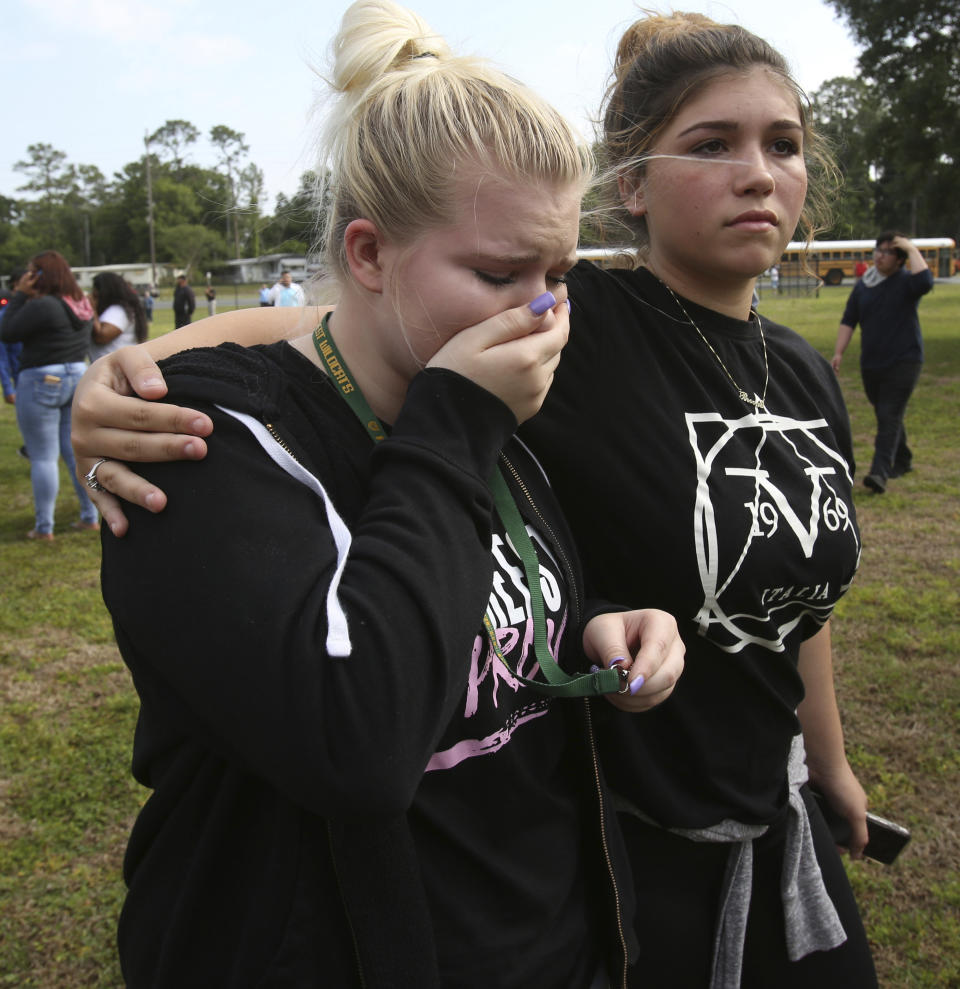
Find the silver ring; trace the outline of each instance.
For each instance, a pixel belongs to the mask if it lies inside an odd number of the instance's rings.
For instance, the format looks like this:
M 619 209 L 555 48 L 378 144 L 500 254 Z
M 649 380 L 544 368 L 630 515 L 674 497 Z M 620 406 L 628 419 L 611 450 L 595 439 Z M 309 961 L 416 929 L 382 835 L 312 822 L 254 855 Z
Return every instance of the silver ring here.
M 85 476 L 86 486 L 93 491 L 101 491 L 106 490 L 102 484 L 98 480 L 96 475 L 98 469 L 103 463 L 107 462 L 109 458 L 102 458 L 94 463 L 91 469 Z

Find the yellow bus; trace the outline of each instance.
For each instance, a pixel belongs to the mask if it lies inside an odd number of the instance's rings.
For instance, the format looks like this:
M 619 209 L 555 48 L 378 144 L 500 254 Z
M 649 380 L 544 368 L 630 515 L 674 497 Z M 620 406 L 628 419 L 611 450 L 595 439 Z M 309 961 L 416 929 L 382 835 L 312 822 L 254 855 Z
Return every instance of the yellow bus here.
M 778 265 L 780 278 L 784 283 L 801 280 L 819 281 L 828 285 L 840 285 L 844 278 L 851 279 L 858 277 L 858 262 L 865 267 L 872 263 L 875 240 L 815 241 L 808 246 L 801 242 L 789 242 Z M 935 277 L 951 277 L 957 270 L 956 244 L 952 238 L 913 238 L 913 242 L 923 255 Z M 602 267 L 628 267 L 633 250 L 628 247 L 583 248 L 578 251 L 578 258 L 590 260 Z M 806 249 L 806 268 L 801 259 Z M 817 278 L 810 279 L 808 274 L 812 271 Z
M 828 285 L 840 285 L 844 278 L 851 279 L 855 278 L 872 263 L 875 239 L 866 240 L 815 241 L 806 248 L 806 266 Z M 951 277 L 955 271 L 955 243 L 952 238 L 912 238 L 935 277 Z M 781 277 L 788 277 L 803 272 L 802 256 L 806 246 L 801 242 L 790 242 L 787 247 L 779 264 Z M 858 272 L 858 263 L 864 267 Z

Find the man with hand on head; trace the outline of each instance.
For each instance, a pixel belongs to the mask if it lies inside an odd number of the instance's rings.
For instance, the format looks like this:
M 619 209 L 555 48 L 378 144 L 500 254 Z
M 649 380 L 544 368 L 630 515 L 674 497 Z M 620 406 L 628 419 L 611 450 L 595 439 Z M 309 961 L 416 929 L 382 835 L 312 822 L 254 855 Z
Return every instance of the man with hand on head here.
M 865 392 L 875 411 L 877 422 L 874 457 L 863 484 L 875 493 L 884 493 L 888 479 L 898 477 L 912 470 L 912 453 L 908 446 L 903 420 L 908 402 L 918 379 L 923 359 L 923 346 L 918 314 L 919 299 L 933 287 L 933 277 L 921 253 L 909 239 L 893 230 L 878 235 L 874 255 L 874 264 L 855 285 L 849 297 L 839 326 L 836 347 L 831 363 L 836 372 L 858 322 L 862 329 L 861 372 Z

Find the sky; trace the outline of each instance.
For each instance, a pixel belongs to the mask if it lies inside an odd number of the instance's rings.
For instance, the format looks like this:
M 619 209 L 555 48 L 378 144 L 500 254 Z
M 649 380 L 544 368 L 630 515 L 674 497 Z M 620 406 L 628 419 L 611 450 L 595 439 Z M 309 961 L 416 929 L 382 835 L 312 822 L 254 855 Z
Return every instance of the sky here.
M 13 168 L 31 143 L 46 143 L 66 153 L 71 164 L 96 164 L 107 177 L 143 153 L 143 139 L 169 119 L 187 119 L 205 134 L 221 123 L 245 134 L 252 160 L 264 170 L 269 210 L 278 192 L 293 194 L 301 173 L 311 167 L 316 116 L 310 112 L 323 84 L 312 67 L 323 70 L 346 0 L 286 0 L 276 6 L 244 0 L 19 0 L 15 16 L 6 17 L 0 43 L 0 91 L 7 101 L 0 153 L 0 194 L 18 198 L 25 176 Z M 410 4 L 458 53 L 482 55 L 544 95 L 589 137 L 591 117 L 597 110 L 619 35 L 641 12 L 633 0 L 550 0 L 541 5 L 515 0 L 416 0 Z M 663 11 L 673 8 L 699 11 L 721 22 L 740 24 L 772 43 L 786 58 L 803 89 L 811 93 L 829 78 L 854 75 L 858 52 L 842 22 L 822 0 L 794 0 L 789 4 L 761 0 L 679 0 L 665 4 L 647 0 L 642 6 Z M 204 138 L 191 148 L 188 161 L 213 167 L 216 154 Z

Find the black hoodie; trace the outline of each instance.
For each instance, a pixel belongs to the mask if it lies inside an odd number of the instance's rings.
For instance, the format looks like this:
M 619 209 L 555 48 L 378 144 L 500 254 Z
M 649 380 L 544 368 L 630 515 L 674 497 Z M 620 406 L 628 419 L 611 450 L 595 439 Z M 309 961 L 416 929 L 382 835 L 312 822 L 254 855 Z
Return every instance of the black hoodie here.
M 453 983 L 449 958 L 460 946 L 437 943 L 438 903 L 426 890 L 443 866 L 430 861 L 434 772 L 425 772 L 476 688 L 478 631 L 491 591 L 492 498 L 486 481 L 502 452 L 524 483 L 513 487 L 523 516 L 543 537 L 567 591 L 562 660 L 568 667 L 584 663 L 575 648 L 586 611 L 568 534 L 537 464 L 512 436 L 516 420 L 498 399 L 455 373 L 433 369 L 416 376 L 388 439 L 375 446 L 322 371 L 285 344 L 247 350 L 232 345 L 188 352 L 164 363 L 171 399 L 208 411 L 216 425 L 204 462 L 151 465 L 145 472 L 171 496 L 160 516 L 134 510 L 126 538 L 103 538 L 103 593 L 142 703 L 132 764 L 137 779 L 154 791 L 135 824 L 124 866 L 129 893 L 120 922 L 121 961 L 128 986 L 434 986 Z M 604 818 L 592 747 L 567 725 L 589 702 L 545 702 L 503 685 L 493 700 L 513 735 L 503 754 L 467 759 L 456 796 L 482 816 L 510 803 L 509 829 L 537 826 L 544 847 L 519 853 L 511 841 L 490 871 L 543 860 L 565 875 L 584 903 L 557 911 L 564 923 L 619 932 L 631 927 L 604 909 L 620 900 L 613 875 L 619 837 L 591 832 Z M 503 935 L 542 921 L 499 917 L 477 932 L 476 965 L 492 937 L 496 967 L 510 986 L 515 962 Z M 527 766 L 532 792 L 500 768 L 554 747 L 555 766 Z M 596 931 L 585 930 L 577 966 L 594 966 Z M 623 935 L 610 953 L 614 973 L 623 973 Z M 538 786 L 560 810 L 543 813 Z M 569 811 L 590 803 L 571 830 Z M 450 883 L 465 879 L 454 857 Z M 548 875 L 540 895 L 552 895 Z

